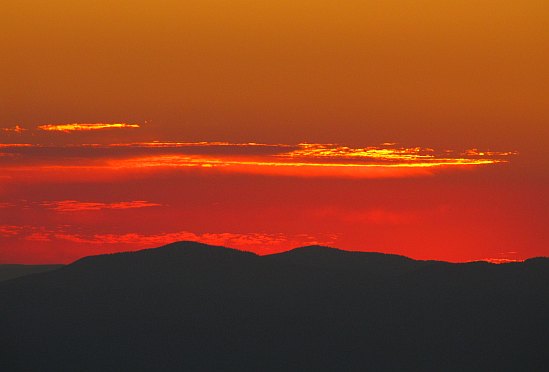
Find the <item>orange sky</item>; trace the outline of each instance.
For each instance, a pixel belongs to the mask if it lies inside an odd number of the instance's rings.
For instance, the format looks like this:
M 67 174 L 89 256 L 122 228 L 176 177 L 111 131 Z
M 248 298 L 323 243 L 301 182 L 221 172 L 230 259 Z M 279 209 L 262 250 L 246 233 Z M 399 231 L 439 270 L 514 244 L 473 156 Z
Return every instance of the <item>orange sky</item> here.
M 394 252 L 416 257 L 459 261 L 488 258 L 521 259 L 535 255 L 548 255 L 546 225 L 548 215 L 549 101 L 549 4 L 545 1 L 317 1 L 103 1 L 18 1 L 3 5 L 0 26 L 0 262 L 66 262 L 86 254 L 154 246 L 168 239 L 196 239 L 267 251 L 317 241 L 345 248 Z M 376 150 L 433 149 L 430 167 L 377 164 L 364 149 Z M 198 141 L 273 145 L 260 147 L 204 146 L 196 153 L 172 144 Z M 317 144 L 344 153 L 304 157 L 299 144 Z M 489 165 L 431 165 L 442 159 L 480 159 L 498 160 Z M 292 166 L 284 153 L 293 151 L 305 165 Z M 172 143 L 163 149 L 142 146 L 155 141 Z M 80 124 L 80 130 L 71 131 L 69 124 Z M 29 144 L 20 148 L 1 144 Z

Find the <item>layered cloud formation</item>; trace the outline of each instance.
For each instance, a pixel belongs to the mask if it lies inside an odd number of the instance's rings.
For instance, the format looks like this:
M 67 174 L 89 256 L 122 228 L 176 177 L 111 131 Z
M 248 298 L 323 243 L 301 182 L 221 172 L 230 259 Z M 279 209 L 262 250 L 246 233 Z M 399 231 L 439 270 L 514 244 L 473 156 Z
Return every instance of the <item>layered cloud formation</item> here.
M 368 178 L 402 177 L 433 174 L 437 169 L 459 168 L 489 165 L 508 162 L 516 153 L 511 151 L 501 152 L 470 149 L 460 151 L 415 147 L 404 147 L 391 143 L 361 148 L 355 148 L 333 144 L 321 144 L 301 143 L 296 145 L 286 144 L 235 143 L 217 142 L 138 142 L 133 143 L 89 144 L 54 146 L 35 144 L 8 144 L 0 146 L 0 167 L 4 168 L 6 173 L 13 173 L 20 169 L 37 172 L 48 169 L 58 170 L 69 169 L 73 170 L 118 171 L 129 171 L 139 169 L 200 168 L 229 172 L 297 176 L 334 176 Z
M 457 149 L 438 149 L 428 146 L 406 146 L 391 142 L 359 147 L 330 143 L 275 143 L 203 141 L 133 141 L 126 137 L 130 132 L 146 138 L 142 129 L 133 132 L 131 124 L 60 124 L 19 133 L 6 131 L 6 136 L 16 134 L 19 141 L 0 143 L 0 246 L 0 262 L 69 262 L 85 255 L 153 247 L 176 240 L 194 240 L 249 250 L 262 254 L 278 252 L 300 245 L 321 244 L 350 249 L 381 251 L 409 255 L 415 258 L 437 258 L 457 261 L 483 259 L 499 262 L 523 258 L 525 254 L 499 254 L 499 250 L 518 251 L 512 242 L 513 229 L 504 229 L 506 213 L 495 211 L 491 200 L 509 198 L 482 183 L 512 167 L 518 155 L 515 151 L 471 148 Z M 492 236 L 486 226 L 493 226 L 505 233 Z M 458 191 L 453 188 L 466 183 L 468 188 Z M 480 240 L 484 248 L 476 252 Z

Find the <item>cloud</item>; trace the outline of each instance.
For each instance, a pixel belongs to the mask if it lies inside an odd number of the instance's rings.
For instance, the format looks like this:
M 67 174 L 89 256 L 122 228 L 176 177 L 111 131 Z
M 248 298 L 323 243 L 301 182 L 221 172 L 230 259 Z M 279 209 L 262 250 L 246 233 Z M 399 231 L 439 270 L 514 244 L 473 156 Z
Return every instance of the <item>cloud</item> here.
M 25 236 L 25 240 L 31 241 L 44 242 L 48 242 L 52 241 L 52 238 L 50 236 L 50 234 L 41 232 L 36 232 L 29 235 Z
M 12 225 L 0 225 L 0 236 L 8 237 L 15 236 L 16 236 L 22 233 L 24 228 L 22 226 Z
M 16 133 L 20 134 L 25 131 L 28 130 L 18 125 L 13 126 L 15 127 L 8 127 L 0 128 L 1 131 L 11 133 Z
M 49 201 L 41 202 L 40 204 L 45 207 L 60 212 L 94 211 L 108 209 L 112 210 L 121 209 L 131 209 L 161 206 L 161 204 L 140 200 L 108 203 L 96 202 L 85 202 L 73 200 L 64 200 L 60 201 Z
M 304 143 L 296 145 L 238 144 L 200 142 L 196 143 L 151 143 L 129 145 L 141 148 L 159 149 L 163 151 L 148 155 L 144 153 L 140 156 L 112 159 L 108 164 L 117 169 L 185 168 L 214 169 L 225 172 L 255 173 L 260 174 L 296 176 L 309 176 L 373 178 L 405 177 L 432 174 L 436 168 L 465 167 L 503 163 L 517 153 L 513 152 L 467 152 L 463 153 L 449 150 L 439 151 L 429 148 L 415 147 L 411 148 L 399 147 L 392 143 L 362 148 L 353 148 L 332 144 L 314 144 Z M 209 152 L 196 153 L 196 148 L 209 149 Z M 239 154 L 229 153 L 228 149 L 239 149 Z M 265 153 L 264 149 L 268 149 L 273 153 Z
M 325 144 L 317 144 L 301 143 L 298 148 L 280 156 L 296 159 L 314 159 L 317 161 L 321 159 L 330 160 L 354 160 L 358 164 L 362 164 L 366 163 L 370 165 L 405 167 L 403 166 L 418 167 L 432 167 L 448 165 L 474 165 L 491 164 L 506 161 L 506 157 L 517 154 L 514 152 L 498 152 L 492 151 L 480 152 L 476 149 L 468 150 L 458 154 L 451 150 L 437 151 L 431 148 L 415 147 L 399 147 L 394 143 L 387 143 L 377 146 L 371 146 L 363 148 L 352 148 L 345 146 Z
M 71 123 L 69 124 L 50 124 L 42 125 L 38 126 L 38 129 L 46 131 L 68 132 L 79 131 L 89 131 L 109 129 L 137 128 L 141 126 L 138 124 L 116 123 L 99 123 L 89 124 Z
M 6 144 L 0 143 L 0 148 L 5 148 L 3 149 L 11 148 L 15 148 L 28 147 L 26 148 L 40 147 L 40 145 L 35 145 L 27 143 L 10 143 Z
M 505 252 L 501 252 L 499 253 L 499 257 L 494 257 L 482 258 L 481 261 L 484 261 L 489 262 L 495 264 L 503 264 L 517 262 L 522 262 L 523 260 L 516 259 L 516 256 L 518 252 L 514 251 L 509 251 Z
M 54 228 L 47 228 L 42 226 L 18 225 L 0 225 L 0 236 L 7 238 L 16 238 L 36 242 L 68 242 L 86 246 L 102 246 L 107 245 L 116 246 L 115 250 L 126 250 L 156 247 L 173 242 L 186 240 L 202 242 L 208 244 L 226 246 L 246 250 L 258 251 L 265 254 L 283 251 L 295 247 L 307 245 L 334 245 L 339 236 L 331 233 L 317 234 L 309 234 L 305 233 L 297 234 L 251 232 L 247 233 L 219 232 L 194 233 L 186 230 L 146 234 L 134 232 L 110 233 L 103 234 L 99 233 L 89 234 L 71 232 L 72 226 L 58 226 Z
M 264 233 L 232 233 L 228 232 L 216 233 L 207 233 L 199 234 L 187 231 L 180 231 L 176 232 L 172 232 L 147 235 L 138 233 L 112 234 L 96 234 L 89 236 L 66 233 L 59 233 L 51 234 L 57 239 L 66 240 L 74 243 L 95 244 L 124 244 L 145 247 L 158 246 L 176 241 L 188 240 L 201 242 L 214 245 L 220 245 L 243 249 L 258 248 L 263 248 L 267 251 L 271 251 L 273 248 L 286 249 L 302 245 L 310 245 L 315 244 L 330 245 L 334 243 L 336 236 L 332 234 L 323 234 L 319 236 L 304 234 L 296 234 L 290 235 L 279 233 L 272 234 Z
M 503 264 L 517 262 L 521 262 L 524 260 L 520 260 L 511 258 L 484 258 L 480 260 L 483 261 L 489 262 L 495 264 Z
M 307 177 L 335 177 L 380 178 L 421 176 L 430 175 L 440 169 L 473 167 L 507 163 L 517 152 L 482 151 L 475 149 L 462 151 L 452 150 L 436 150 L 431 148 L 413 147 L 404 147 L 389 143 L 361 148 L 354 148 L 332 144 L 316 144 L 304 143 L 295 145 L 277 144 L 210 142 L 140 142 L 136 143 L 89 144 L 54 146 L 19 144 L 5 145 L 2 149 L 3 153 L 11 156 L 0 157 L 0 165 L 10 166 L 12 171 L 21 170 L 28 174 L 42 170 L 47 171 L 67 169 L 71 171 L 82 170 L 114 172 L 180 168 L 181 169 L 208 169 L 220 172 L 225 172 Z

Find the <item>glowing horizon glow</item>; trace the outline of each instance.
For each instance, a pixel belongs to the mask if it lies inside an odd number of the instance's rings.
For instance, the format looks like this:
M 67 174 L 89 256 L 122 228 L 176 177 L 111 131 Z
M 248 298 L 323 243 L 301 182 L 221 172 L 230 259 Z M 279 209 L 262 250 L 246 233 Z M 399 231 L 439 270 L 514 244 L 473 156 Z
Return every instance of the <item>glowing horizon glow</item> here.
M 2 8 L 2 53 L 0 108 L 0 225 L 54 228 L 71 223 L 64 233 L 84 237 L 136 233 L 153 237 L 164 232 L 299 234 L 339 233 L 335 247 L 402 254 L 417 259 L 438 259 L 463 262 L 485 258 L 519 259 L 548 254 L 549 160 L 549 54 L 548 1 L 343 1 L 211 1 L 128 1 L 108 3 L 61 0 L 52 2 L 6 1 Z M 0 261 L 55 263 L 91 253 L 107 253 L 119 247 L 56 239 L 37 228 L 32 240 L 0 237 Z M 39 203 L 66 200 L 105 204 L 103 209 L 63 213 Z M 121 209 L 107 208 L 111 203 L 146 200 L 163 206 Z M 124 248 L 141 248 L 139 239 Z M 499 256 L 507 251 L 517 251 L 517 255 Z
M 90 124 L 72 123 L 67 124 L 47 124 L 38 126 L 37 128 L 44 131 L 51 131 L 64 132 L 66 133 L 74 131 L 90 131 L 108 129 L 138 128 L 140 128 L 140 124 L 114 123 L 98 123 Z
M 520 262 L 524 262 L 526 260 L 507 258 L 484 258 L 478 261 L 480 261 L 489 262 L 487 263 L 496 264 L 507 264 Z
M 463 150 L 437 149 L 431 147 L 405 146 L 392 142 L 362 147 L 354 147 L 331 143 L 299 143 L 295 144 L 247 142 L 237 143 L 217 141 L 140 141 L 136 142 L 50 144 L 46 142 L 0 144 L 0 214 L 15 217 L 14 211 L 35 213 L 51 224 L 35 225 L 16 222 L 9 216 L 0 228 L 0 239 L 32 251 L 38 245 L 52 247 L 52 256 L 37 256 L 36 262 L 68 262 L 81 256 L 73 247 L 81 247 L 87 254 L 154 247 L 177 240 L 193 240 L 266 254 L 316 242 L 344 249 L 375 251 L 407 255 L 417 259 L 438 258 L 457 261 L 477 260 L 489 254 L 441 257 L 397 250 L 380 241 L 346 244 L 346 228 L 358 235 L 357 226 L 405 231 L 408 236 L 414 234 L 409 229 L 446 216 L 446 206 L 438 205 L 431 211 L 409 210 L 396 206 L 377 205 L 375 199 L 361 208 L 343 204 L 317 205 L 312 190 L 310 205 L 303 211 L 291 213 L 306 213 L 306 223 L 297 230 L 278 222 L 271 226 L 272 221 L 285 221 L 284 209 L 301 203 L 300 199 L 269 207 L 276 217 L 272 217 L 268 226 L 254 227 L 248 216 L 245 231 L 221 223 L 229 210 L 214 217 L 217 203 L 246 200 L 246 195 L 240 195 L 240 188 L 255 189 L 254 183 L 268 176 L 269 184 L 306 183 L 315 178 L 315 184 L 335 184 L 327 187 L 338 193 L 337 184 L 359 182 L 366 188 L 375 178 L 391 185 L 402 182 L 440 182 L 451 173 L 462 172 L 466 169 L 481 171 L 511 163 L 519 152 L 472 148 Z M 192 182 L 202 185 L 214 179 L 219 180 L 214 189 L 234 179 L 246 179 L 226 200 L 223 193 L 203 207 L 199 198 L 207 198 L 200 189 L 193 190 Z M 44 195 L 39 199 L 29 198 L 25 192 L 20 197 L 3 195 L 18 195 L 18 185 L 37 189 L 31 195 Z M 112 190 L 108 194 L 98 193 L 86 184 L 97 184 Z M 207 223 L 193 228 L 187 224 L 199 215 Z M 14 262 L 24 253 L 11 252 L 2 259 Z M 158 191 L 166 187 L 177 187 L 169 197 Z M 486 261 L 494 262 L 522 258 L 511 255 Z M 133 218 L 149 221 L 145 226 L 133 226 Z M 54 249 L 58 246 L 66 247 L 61 252 Z M 171 215 L 181 218 L 182 226 Z M 168 229 L 162 221 L 171 221 Z M 279 194 L 275 187 L 270 193 Z
M 17 237 L 30 242 L 36 242 L 49 243 L 57 241 L 64 241 L 77 244 L 85 244 L 96 247 L 107 245 L 117 247 L 113 252 L 123 252 L 132 251 L 136 245 L 142 249 L 160 246 L 179 241 L 194 241 L 206 244 L 216 245 L 253 252 L 260 255 L 266 255 L 280 253 L 304 246 L 313 245 L 319 245 L 333 247 L 338 238 L 338 234 L 297 234 L 250 232 L 246 233 L 224 232 L 210 232 L 198 233 L 187 231 L 166 231 L 156 234 L 145 234 L 137 232 L 123 232 L 116 234 L 94 234 L 90 235 L 68 232 L 66 228 L 50 229 L 43 227 L 8 225 L 0 225 L 0 236 L 13 238 Z M 525 261 L 525 259 L 513 258 L 509 256 L 496 258 L 489 257 L 470 260 L 463 262 L 484 262 L 492 264 L 511 264 Z M 337 249 L 345 251 L 353 251 L 338 246 Z M 512 256 L 517 252 L 508 252 Z M 377 252 L 369 249 L 367 252 Z

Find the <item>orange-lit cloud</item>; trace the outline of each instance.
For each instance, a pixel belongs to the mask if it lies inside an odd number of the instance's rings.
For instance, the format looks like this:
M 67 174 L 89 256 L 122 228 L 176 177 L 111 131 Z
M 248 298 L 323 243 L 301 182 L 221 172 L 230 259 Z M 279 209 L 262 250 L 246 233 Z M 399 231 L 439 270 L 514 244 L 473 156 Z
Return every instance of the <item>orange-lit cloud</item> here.
M 21 226 L 13 225 L 0 225 L 0 236 L 15 236 L 19 234 L 24 230 Z
M 47 208 L 60 212 L 96 211 L 106 209 L 130 209 L 150 207 L 161 206 L 161 204 L 141 200 L 109 203 L 93 202 L 85 202 L 73 200 L 64 200 L 62 201 L 52 201 L 42 202 L 41 205 Z
M 138 128 L 141 126 L 138 124 L 116 123 L 98 123 L 90 124 L 70 123 L 68 124 L 53 124 L 41 125 L 37 128 L 46 131 L 70 132 L 75 131 L 90 131 L 108 129 Z
M 137 233 L 115 234 L 96 234 L 92 236 L 84 236 L 75 234 L 63 233 L 52 233 L 50 236 L 56 239 L 67 240 L 75 243 L 94 244 L 118 244 L 144 246 L 157 246 L 177 241 L 187 240 L 198 241 L 209 244 L 226 246 L 243 249 L 253 249 L 259 253 L 276 251 L 288 249 L 302 245 L 311 245 L 315 244 L 328 245 L 333 244 L 335 237 L 325 233 L 321 236 L 314 236 L 307 234 L 284 234 L 280 233 L 276 234 L 258 233 L 208 233 L 198 234 L 186 231 L 179 231 L 177 232 L 171 232 L 149 235 Z
M 520 260 L 511 258 L 484 258 L 480 261 L 485 261 L 494 264 L 504 264 L 517 262 L 521 262 L 524 260 Z
M 500 252 L 497 257 L 491 257 L 483 258 L 479 261 L 484 261 L 489 262 L 495 264 L 503 264 L 516 262 L 520 262 L 524 261 L 521 259 L 517 259 L 517 253 L 519 252 L 513 251 L 510 251 L 506 252 Z
M 186 230 L 166 232 L 153 234 L 145 234 L 137 232 L 117 233 L 78 234 L 70 231 L 70 226 L 50 228 L 31 226 L 22 226 L 0 225 L 0 235 L 7 237 L 17 237 L 24 240 L 38 242 L 67 242 L 87 246 L 96 246 L 109 245 L 117 247 L 116 251 L 122 251 L 148 247 L 155 247 L 177 241 L 189 240 L 202 242 L 208 244 L 226 246 L 246 250 L 250 250 L 260 254 L 266 254 L 279 252 L 300 246 L 309 245 L 333 245 L 337 238 L 337 234 L 303 234 L 265 233 L 260 232 L 240 233 L 227 232 L 195 233 Z
M 470 149 L 460 152 L 452 150 L 437 151 L 431 148 L 415 147 L 398 147 L 396 143 L 387 142 L 377 146 L 371 146 L 363 148 L 353 148 L 336 144 L 326 144 L 300 143 L 296 145 L 284 144 L 242 143 L 216 142 L 164 142 L 155 141 L 147 142 L 112 144 L 106 146 L 113 147 L 171 149 L 200 148 L 204 149 L 213 148 L 224 148 L 218 152 L 223 156 L 231 148 L 238 149 L 242 155 L 247 153 L 239 150 L 246 147 L 250 156 L 264 154 L 260 152 L 256 152 L 258 148 L 271 149 L 276 161 L 287 164 L 297 164 L 305 161 L 309 163 L 322 162 L 336 163 L 346 159 L 346 164 L 364 163 L 401 166 L 405 163 L 409 163 L 415 166 L 466 165 L 490 164 L 508 161 L 507 158 L 518 153 L 514 151 L 499 152 L 495 151 L 480 151 L 476 149 Z M 209 152 L 215 155 L 215 151 Z
M 293 176 L 342 176 L 347 177 L 370 178 L 399 177 L 431 174 L 425 166 L 408 164 L 395 165 L 371 164 L 315 162 L 303 161 L 289 161 L 274 159 L 258 159 L 242 160 L 226 158 L 214 158 L 178 155 L 161 155 L 163 156 L 142 157 L 109 161 L 109 165 L 116 169 L 161 168 L 187 168 L 214 169 L 219 171 L 228 172 L 274 175 Z
M 26 131 L 26 129 L 18 125 L 13 126 L 15 127 L 8 127 L 0 128 L 1 131 L 6 132 L 19 133 L 19 134 L 25 131 Z
M 141 142 L 127 143 L 111 144 L 108 146 L 131 147 L 158 147 L 162 148 L 181 147 L 268 147 L 291 148 L 295 147 L 295 145 L 279 144 L 268 144 L 252 142 L 244 143 L 235 143 L 214 141 L 212 142 L 205 141 L 193 142 L 178 142 L 156 141 L 149 142 Z
M 507 162 L 509 157 L 517 154 L 513 152 L 466 152 L 453 155 L 452 151 L 437 152 L 433 149 L 416 147 L 412 148 L 395 147 L 391 142 L 377 147 L 357 148 L 336 145 L 322 144 L 272 145 L 251 144 L 167 143 L 148 143 L 143 146 L 179 149 L 187 147 L 231 146 L 247 147 L 251 150 L 248 154 L 243 153 L 239 156 L 229 156 L 222 153 L 217 154 L 213 152 L 200 156 L 175 153 L 122 159 L 118 159 L 110 162 L 113 167 L 122 168 L 187 167 L 212 168 L 248 173 L 302 176 L 345 176 L 371 178 L 398 177 L 432 174 L 431 168 L 471 166 L 486 165 Z M 257 154 L 253 151 L 256 146 L 272 146 L 279 151 L 268 155 Z
M 196 241 L 208 244 L 224 246 L 251 251 L 260 255 L 277 253 L 301 246 L 312 245 L 335 246 L 341 234 L 329 233 L 310 234 L 249 232 L 250 233 L 218 232 L 195 233 L 187 230 L 160 232 L 149 234 L 138 232 L 100 233 L 75 233 L 70 225 L 47 228 L 43 226 L 15 225 L 0 225 L 0 236 L 38 243 L 64 244 L 63 242 L 84 247 L 98 253 L 97 249 L 104 249 L 109 252 L 118 252 L 159 246 L 177 241 Z M 483 258 L 475 261 L 483 261 L 495 264 L 503 264 L 524 261 L 516 257 L 516 252 L 505 252 L 496 257 Z M 400 223 L 403 221 L 391 221 L 392 217 L 387 220 L 386 216 L 382 216 L 383 222 Z M 378 222 L 377 217 L 373 217 L 373 222 Z
M 53 241 L 48 233 L 40 232 L 34 232 L 36 233 L 32 233 L 24 237 L 25 240 L 39 242 L 48 242 Z
M 403 147 L 397 147 L 395 143 L 385 143 L 379 146 L 371 146 L 363 148 L 352 148 L 344 146 L 329 144 L 317 144 L 301 143 L 297 149 L 280 156 L 298 159 L 342 159 L 362 161 L 367 161 L 376 165 L 391 166 L 402 166 L 427 167 L 446 165 L 470 165 L 491 164 L 501 162 L 506 162 L 505 157 L 517 154 L 514 152 L 480 152 L 475 149 L 471 150 L 467 150 L 457 156 L 451 156 L 456 151 L 448 150 L 438 152 L 431 148 L 413 147 L 409 148 Z
M 354 148 L 332 144 L 312 144 L 304 143 L 295 145 L 275 144 L 209 142 L 143 142 L 139 143 L 90 144 L 57 146 L 30 145 L 25 144 L 7 145 L 3 151 L 7 154 L 17 155 L 17 162 L 6 157 L 6 162 L 11 161 L 10 170 L 23 170 L 26 174 L 43 170 L 51 171 L 65 169 L 76 170 L 115 171 L 147 170 L 177 168 L 208 169 L 225 172 L 308 177 L 312 176 L 329 177 L 384 178 L 432 175 L 436 169 L 458 168 L 505 163 L 517 152 L 505 152 L 470 150 L 462 151 L 443 150 L 439 151 L 430 148 L 412 147 L 399 147 L 392 143 L 362 148 Z
M 27 147 L 40 147 L 40 145 L 36 145 L 27 143 L 8 143 L 6 144 L 0 143 L 0 148 L 8 148 Z

